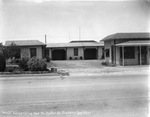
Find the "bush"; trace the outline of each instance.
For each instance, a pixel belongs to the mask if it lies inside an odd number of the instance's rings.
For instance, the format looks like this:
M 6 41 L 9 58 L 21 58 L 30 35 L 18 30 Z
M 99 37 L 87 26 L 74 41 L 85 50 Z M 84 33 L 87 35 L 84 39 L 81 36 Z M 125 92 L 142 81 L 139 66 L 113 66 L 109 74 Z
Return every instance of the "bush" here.
M 46 56 L 46 61 L 49 62 L 50 62 L 50 57 L 48 56 Z
M 23 58 L 17 62 L 19 62 L 20 69 L 21 68 L 26 71 L 28 71 L 28 64 L 27 64 L 29 60 L 29 58 Z
M 17 65 L 8 65 L 7 64 L 6 69 L 5 71 L 9 72 L 13 72 L 19 70 L 19 66 Z
M 43 59 L 39 59 L 35 57 L 34 57 L 30 59 L 29 58 L 28 64 L 27 62 L 29 70 L 32 71 L 47 71 L 47 65 L 45 60 Z
M 102 62 L 102 65 L 108 66 L 108 62 Z
M 4 57 L 1 53 L 0 56 L 0 71 L 4 71 L 6 67 L 6 62 Z
M 80 57 L 81 61 L 83 58 L 81 55 Z
M 72 57 L 69 57 L 70 60 L 72 60 Z

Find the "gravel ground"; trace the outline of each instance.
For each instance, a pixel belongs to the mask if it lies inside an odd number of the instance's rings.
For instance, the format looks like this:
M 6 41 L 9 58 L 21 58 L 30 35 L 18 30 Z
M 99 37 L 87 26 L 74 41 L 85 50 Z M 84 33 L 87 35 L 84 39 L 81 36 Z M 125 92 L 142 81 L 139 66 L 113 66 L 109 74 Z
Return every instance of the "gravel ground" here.
M 128 73 L 132 72 L 137 73 L 149 73 L 150 67 L 149 65 L 145 65 L 139 66 L 140 65 L 134 66 L 117 66 L 113 67 L 109 66 L 103 66 L 100 64 L 104 61 L 102 60 L 70 60 L 66 61 L 51 61 L 51 63 L 48 63 L 48 67 L 57 67 L 59 71 L 60 70 L 65 70 L 70 72 L 68 73 L 79 74 L 83 73 L 92 74 L 99 74 L 116 73 Z

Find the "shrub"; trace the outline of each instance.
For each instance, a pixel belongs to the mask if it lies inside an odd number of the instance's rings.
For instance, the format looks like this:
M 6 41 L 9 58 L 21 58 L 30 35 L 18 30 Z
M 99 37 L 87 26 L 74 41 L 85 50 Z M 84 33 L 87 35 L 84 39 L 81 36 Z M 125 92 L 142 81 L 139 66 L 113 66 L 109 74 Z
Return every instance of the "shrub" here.
M 81 55 L 80 57 L 81 61 L 83 58 Z
M 4 71 L 6 67 L 6 62 L 4 57 L 1 53 L 0 56 L 0 71 Z
M 72 57 L 69 57 L 70 60 L 72 60 Z
M 77 60 L 77 57 L 75 57 L 75 60 Z
M 47 69 L 47 65 L 44 59 L 40 59 L 42 60 L 39 60 L 39 67 L 40 71 L 46 71 Z
M 108 62 L 102 62 L 102 66 L 103 65 L 107 66 L 108 64 Z
M 17 65 L 7 65 L 6 68 L 5 72 L 6 71 L 11 72 L 19 70 L 19 66 Z
M 25 57 L 18 61 L 19 63 L 20 68 L 21 68 L 26 71 L 28 70 L 28 64 L 27 64 L 29 60 L 29 58 L 25 58 Z
M 46 56 L 46 61 L 49 62 L 50 62 L 50 57 L 48 56 Z
M 45 60 L 43 59 L 39 59 L 35 57 L 31 57 L 33 58 L 29 59 L 28 64 L 27 62 L 29 70 L 32 71 L 46 71 L 47 69 L 47 65 Z

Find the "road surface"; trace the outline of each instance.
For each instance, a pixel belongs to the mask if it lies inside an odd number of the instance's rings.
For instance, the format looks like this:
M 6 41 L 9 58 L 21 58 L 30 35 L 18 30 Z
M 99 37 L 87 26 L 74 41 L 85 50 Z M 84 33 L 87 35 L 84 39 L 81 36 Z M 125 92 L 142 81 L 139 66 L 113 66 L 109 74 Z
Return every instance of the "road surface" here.
M 92 117 L 148 117 L 148 104 L 149 100 L 148 95 L 149 90 L 148 85 L 148 74 L 142 75 L 131 75 L 133 74 L 119 75 L 89 75 L 85 75 L 69 76 L 62 80 L 59 76 L 36 76 L 28 78 L 28 77 L 5 77 L 0 79 L 0 116 L 3 117 L 46 117 L 44 116 L 51 117 L 71 117 L 81 116 Z

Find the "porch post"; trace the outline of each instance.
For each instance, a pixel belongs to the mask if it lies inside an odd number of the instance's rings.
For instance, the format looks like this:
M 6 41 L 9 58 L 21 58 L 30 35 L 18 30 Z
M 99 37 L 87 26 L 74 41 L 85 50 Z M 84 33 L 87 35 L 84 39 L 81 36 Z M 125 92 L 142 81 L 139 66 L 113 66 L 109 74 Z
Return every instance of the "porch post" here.
M 122 46 L 122 58 L 123 60 L 122 61 L 124 67 L 124 46 Z
M 141 64 L 141 45 L 140 47 L 140 66 Z

